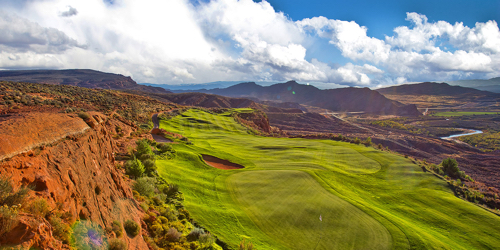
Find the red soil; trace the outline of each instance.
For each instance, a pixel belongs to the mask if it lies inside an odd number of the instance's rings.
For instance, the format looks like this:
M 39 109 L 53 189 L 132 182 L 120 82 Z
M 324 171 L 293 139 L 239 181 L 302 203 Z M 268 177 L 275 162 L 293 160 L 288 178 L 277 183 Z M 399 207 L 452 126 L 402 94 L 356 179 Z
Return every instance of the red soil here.
M 216 168 L 225 170 L 238 169 L 244 168 L 244 167 L 240 165 L 226 160 L 220 159 L 216 157 L 208 155 L 202 154 L 202 157 L 205 162 L 209 165 Z

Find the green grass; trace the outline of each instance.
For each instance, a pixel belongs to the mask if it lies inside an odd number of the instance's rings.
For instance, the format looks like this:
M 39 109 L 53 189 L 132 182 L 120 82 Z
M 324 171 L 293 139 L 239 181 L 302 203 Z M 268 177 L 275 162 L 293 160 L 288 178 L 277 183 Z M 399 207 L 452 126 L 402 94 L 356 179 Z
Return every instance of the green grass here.
M 479 115 L 492 115 L 499 114 L 499 112 L 439 112 L 432 115 L 435 116 L 443 116 L 447 117 L 462 116 Z
M 335 141 L 261 137 L 249 134 L 246 128 L 234 122 L 230 112 L 216 115 L 197 110 L 190 110 L 170 120 L 161 122 L 160 127 L 188 137 L 194 145 L 174 144 L 178 154 L 174 160 L 158 161 L 159 173 L 170 181 L 178 184 L 186 199 L 185 204 L 195 219 L 234 248 L 244 238 L 255 244 L 257 249 L 315 249 L 341 249 L 490 249 L 500 246 L 500 218 L 481 208 L 455 197 L 445 182 L 427 173 L 407 159 L 367 147 Z M 201 158 L 201 154 L 208 154 L 243 165 L 245 169 L 231 170 L 220 170 L 206 165 Z M 321 214 L 324 221 L 318 221 Z

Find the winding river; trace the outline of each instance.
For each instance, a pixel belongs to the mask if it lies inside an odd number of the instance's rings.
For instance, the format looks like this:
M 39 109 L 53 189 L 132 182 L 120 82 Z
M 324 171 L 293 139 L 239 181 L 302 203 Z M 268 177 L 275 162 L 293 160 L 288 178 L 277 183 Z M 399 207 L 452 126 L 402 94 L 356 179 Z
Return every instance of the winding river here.
M 470 129 L 457 128 L 457 129 L 461 129 L 465 131 L 473 131 L 473 132 L 457 134 L 444 137 L 441 137 L 441 139 L 450 139 L 458 137 L 470 135 L 479 134 L 483 133 L 483 131 Z

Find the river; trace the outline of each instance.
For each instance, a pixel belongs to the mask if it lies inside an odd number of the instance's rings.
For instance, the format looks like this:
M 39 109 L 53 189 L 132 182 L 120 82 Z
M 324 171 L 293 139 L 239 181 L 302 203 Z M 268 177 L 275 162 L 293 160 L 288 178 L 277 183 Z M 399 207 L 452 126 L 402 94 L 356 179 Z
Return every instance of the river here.
M 457 134 L 444 137 L 441 137 L 441 139 L 449 139 L 457 137 L 465 136 L 469 135 L 480 134 L 484 132 L 479 130 L 467 129 L 459 128 L 457 129 L 462 129 L 468 131 L 473 131 L 473 132 Z

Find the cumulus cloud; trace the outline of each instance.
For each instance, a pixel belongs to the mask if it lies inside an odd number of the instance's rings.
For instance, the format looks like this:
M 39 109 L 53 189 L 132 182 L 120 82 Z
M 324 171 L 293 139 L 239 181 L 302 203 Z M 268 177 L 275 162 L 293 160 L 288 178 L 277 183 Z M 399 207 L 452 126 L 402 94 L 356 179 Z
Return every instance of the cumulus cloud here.
M 63 17 L 68 17 L 73 16 L 78 14 L 78 13 L 77 9 L 70 6 L 68 6 L 68 10 L 65 11 L 60 14 Z
M 76 1 L 65 0 L 19 1 L 11 0 L 0 14 L 0 68 L 87 68 L 129 75 L 139 82 L 164 83 L 188 83 L 227 80 L 251 80 L 278 81 L 293 80 L 341 84 L 352 86 L 371 86 L 421 80 L 435 80 L 475 76 L 497 76 L 500 65 L 500 32 L 496 22 L 476 23 L 475 27 L 467 27 L 460 23 L 451 24 L 443 21 L 429 22 L 426 16 L 416 13 L 407 13 L 408 26 L 395 27 L 393 35 L 380 39 L 368 36 L 368 28 L 353 22 L 316 17 L 293 21 L 284 13 L 278 12 L 266 1 L 256 2 L 249 0 L 213 0 L 209 2 L 200 1 L 195 6 L 188 0 L 145 0 L 140 2 L 133 0 L 107 1 L 98 0 Z M 351 62 L 339 65 L 308 58 L 308 51 L 317 41 L 326 40 Z
M 78 45 L 77 41 L 67 36 L 65 33 L 53 28 L 45 28 L 35 23 L 28 20 L 12 14 L 8 14 L 4 12 L 0 12 L 0 45 L 2 51 L 17 52 L 24 52 L 29 51 L 37 53 L 61 53 L 73 47 L 83 47 Z
M 296 22 L 302 30 L 315 32 L 318 36 L 326 38 L 341 51 L 343 56 L 356 61 L 364 61 L 371 62 L 384 68 L 392 75 L 392 80 L 387 82 L 398 82 L 402 79 L 423 79 L 433 77 L 437 80 L 453 76 L 462 76 L 473 73 L 494 74 L 500 67 L 498 63 L 500 44 L 500 34 L 496 21 L 490 21 L 486 23 L 477 23 L 474 28 L 465 27 L 462 23 L 451 24 L 443 21 L 429 23 L 426 16 L 416 13 L 407 13 L 406 20 L 410 21 L 413 27 L 402 26 L 394 29 L 395 36 L 386 36 L 385 41 L 367 36 L 367 28 L 352 22 L 328 19 L 324 17 L 316 17 Z M 455 51 L 443 51 L 443 45 L 448 45 Z

